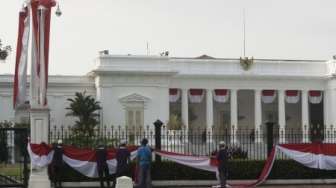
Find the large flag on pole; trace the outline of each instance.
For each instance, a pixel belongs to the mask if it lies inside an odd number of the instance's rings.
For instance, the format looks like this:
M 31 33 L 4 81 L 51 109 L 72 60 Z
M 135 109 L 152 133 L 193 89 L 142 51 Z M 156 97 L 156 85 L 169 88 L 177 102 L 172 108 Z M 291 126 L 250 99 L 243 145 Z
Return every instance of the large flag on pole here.
M 18 37 L 16 55 L 15 73 L 14 80 L 14 91 L 13 104 L 14 108 L 24 104 L 26 100 L 27 75 L 27 71 L 28 49 L 29 39 L 30 23 L 30 19 L 28 7 L 25 7 L 20 11 L 19 16 L 19 20 Z

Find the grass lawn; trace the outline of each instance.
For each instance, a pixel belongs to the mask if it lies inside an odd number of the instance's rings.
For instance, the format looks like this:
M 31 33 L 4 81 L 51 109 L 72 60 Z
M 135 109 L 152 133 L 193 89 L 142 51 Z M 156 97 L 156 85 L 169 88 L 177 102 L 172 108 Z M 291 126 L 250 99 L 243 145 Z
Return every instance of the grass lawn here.
M 22 174 L 23 168 L 22 164 L 0 164 L 0 173 L 1 175 L 12 176 L 21 176 Z

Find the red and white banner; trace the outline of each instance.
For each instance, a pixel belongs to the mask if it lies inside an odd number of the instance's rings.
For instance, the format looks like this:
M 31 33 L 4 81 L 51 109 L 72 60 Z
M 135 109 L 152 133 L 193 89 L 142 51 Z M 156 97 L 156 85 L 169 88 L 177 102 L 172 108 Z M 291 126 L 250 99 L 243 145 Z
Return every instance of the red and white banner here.
M 30 25 L 30 16 L 28 7 L 25 7 L 20 11 L 19 16 L 19 20 L 18 37 L 17 41 L 16 58 L 15 71 L 13 93 L 14 91 L 13 100 L 13 104 L 14 108 L 24 104 L 26 100 L 27 74 L 27 68 L 29 39 Z
M 213 97 L 216 102 L 223 103 L 227 102 L 229 98 L 229 93 L 227 89 L 215 89 L 213 92 Z
M 275 99 L 276 98 L 276 94 L 275 90 L 263 90 L 262 93 L 262 97 L 261 95 L 262 102 L 268 104 L 268 103 L 272 103 Z
M 32 165 L 35 166 L 40 167 L 44 167 L 50 164 L 52 160 L 54 152 L 50 146 L 43 143 L 41 144 L 28 144 L 27 149 L 30 156 L 31 162 Z
M 313 104 L 318 104 L 322 101 L 323 95 L 322 96 L 322 91 L 316 90 L 313 90 L 309 91 L 309 102 Z
M 32 50 L 32 55 L 31 78 L 31 91 L 32 105 L 37 105 L 44 106 L 47 104 L 46 95 L 47 92 L 48 74 L 49 52 L 50 26 L 51 8 L 57 4 L 54 0 L 32 0 L 31 5 L 33 25 Z
M 277 146 L 277 149 L 284 153 L 285 154 L 290 158 L 302 164 L 307 167 L 311 168 L 327 170 L 336 170 L 336 144 L 335 144 L 310 143 L 312 144 L 284 144 Z
M 254 187 L 263 183 L 267 178 L 270 173 L 274 163 L 276 156 L 278 152 L 282 152 L 290 158 L 309 168 L 314 168 L 326 170 L 336 170 L 336 144 L 327 144 L 314 143 L 310 144 L 283 144 L 275 146 L 272 150 L 269 156 L 266 161 L 264 166 L 259 176 L 256 181 L 251 183 L 245 184 L 230 184 L 231 187 Z M 156 155 L 157 154 L 167 159 L 183 165 L 198 169 L 217 173 L 217 162 L 209 159 L 208 157 L 199 157 L 170 152 L 156 151 Z
M 189 99 L 190 102 L 193 103 L 201 103 L 204 97 L 204 90 L 202 89 L 190 89 L 188 93 Z
M 170 89 L 169 90 L 169 102 L 173 102 L 172 103 L 176 102 L 180 99 L 181 93 L 182 92 L 178 89 L 176 88 L 172 88 Z
M 98 177 L 97 165 L 96 160 L 96 154 L 95 150 L 87 149 L 80 149 L 75 147 L 69 146 L 63 146 L 63 161 L 71 167 L 80 173 L 88 177 Z M 32 165 L 39 167 L 44 167 L 50 164 L 52 160 L 54 152 L 50 145 L 42 144 L 28 144 L 28 151 L 30 155 Z M 117 162 L 115 158 L 116 150 L 114 149 L 109 149 L 108 151 L 107 162 L 110 174 L 114 174 L 116 171 Z M 131 159 L 134 159 L 136 156 L 136 151 L 137 147 L 131 146 L 127 148 L 131 153 Z
M 256 181 L 248 184 L 233 184 L 232 187 L 254 187 L 264 182 L 267 178 L 271 170 L 277 153 L 281 152 L 292 159 L 307 167 L 326 170 L 336 170 L 336 144 L 308 143 L 310 144 L 286 144 L 276 145 L 267 159 L 263 168 L 259 176 Z M 97 170 L 96 157 L 95 150 L 81 149 L 69 146 L 64 146 L 63 160 L 70 166 L 82 174 L 89 177 L 98 177 Z M 183 165 L 198 169 L 217 173 L 217 162 L 207 156 L 195 156 L 163 151 L 155 151 L 155 153 L 167 159 Z M 33 167 L 37 166 L 41 167 L 46 166 L 51 163 L 53 155 L 53 150 L 49 145 L 43 144 L 29 144 L 28 149 Z M 115 173 L 117 164 L 115 157 L 116 152 L 113 148 L 108 151 L 107 163 L 111 174 Z M 127 147 L 131 153 L 133 159 L 136 155 L 136 151 L 137 147 Z
M 299 93 L 299 91 L 297 90 L 286 90 L 286 97 L 285 99 L 287 103 L 289 103 L 294 104 L 298 102 L 300 98 Z
M 207 171 L 216 173 L 216 174 L 218 178 L 218 167 L 216 166 L 219 162 L 213 161 L 217 159 L 210 159 L 209 157 L 205 156 L 204 157 L 188 155 L 170 152 L 162 151 L 155 151 L 155 153 L 167 159 L 175 162 L 182 165 L 188 166 L 193 168 Z M 254 182 L 247 184 L 230 184 L 231 187 L 254 187 L 264 182 L 267 178 L 272 168 L 275 159 L 275 155 L 276 153 L 274 147 L 273 149 L 270 156 L 267 160 L 263 169 L 258 179 Z
M 204 170 L 206 171 L 215 172 L 217 171 L 217 167 L 210 164 L 210 158 L 206 156 L 207 157 L 203 157 L 188 155 L 171 152 L 163 151 L 155 151 L 155 153 L 167 159 L 183 165 L 198 169 Z

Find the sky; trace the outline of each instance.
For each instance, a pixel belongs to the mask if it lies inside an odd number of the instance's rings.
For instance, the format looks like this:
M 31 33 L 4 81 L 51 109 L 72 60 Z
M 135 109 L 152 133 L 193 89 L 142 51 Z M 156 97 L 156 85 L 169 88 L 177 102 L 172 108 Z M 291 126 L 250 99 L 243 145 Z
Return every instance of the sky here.
M 204 54 L 219 58 L 238 58 L 243 55 L 243 13 L 245 8 L 246 26 L 246 56 L 253 56 L 257 58 L 286 59 L 320 59 L 324 60 L 331 59 L 336 53 L 336 17 L 335 10 L 336 0 L 58 0 L 62 13 L 62 17 L 56 17 L 54 8 L 51 22 L 50 61 L 49 73 L 55 75 L 83 75 L 92 70 L 99 51 L 108 49 L 110 54 L 121 55 L 125 54 L 142 55 L 147 54 L 146 45 L 148 41 L 151 56 L 156 55 L 163 51 L 169 51 L 172 57 L 196 57 Z M 11 45 L 13 50 L 5 63 L 0 63 L 0 74 L 14 74 L 15 58 L 15 50 L 17 41 L 18 16 L 23 0 L 1 0 L 0 15 L 1 20 L 0 31 L 0 38 L 5 45 Z

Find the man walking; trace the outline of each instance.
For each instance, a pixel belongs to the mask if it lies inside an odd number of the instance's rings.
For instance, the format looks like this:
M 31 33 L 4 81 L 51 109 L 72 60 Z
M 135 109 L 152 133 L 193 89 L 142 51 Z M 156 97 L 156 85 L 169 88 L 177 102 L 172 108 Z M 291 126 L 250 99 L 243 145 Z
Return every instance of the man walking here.
M 109 176 L 109 171 L 108 166 L 106 161 L 107 159 L 107 151 L 104 145 L 100 144 L 96 150 L 97 164 L 98 174 L 100 182 L 101 187 L 104 187 L 104 178 L 106 179 L 107 183 L 107 187 L 110 187 Z
M 150 172 L 152 156 L 151 152 L 151 148 L 147 146 L 148 142 L 148 141 L 145 137 L 141 142 L 141 147 L 138 149 L 137 154 L 137 159 L 139 170 L 139 183 L 137 187 L 140 188 L 151 188 L 151 179 Z
M 54 187 L 62 188 L 61 177 L 64 165 L 63 158 L 63 151 L 62 140 L 58 140 L 57 144 L 54 144 L 53 147 L 54 153 L 51 165 L 53 174 L 54 176 Z
M 221 141 L 219 145 L 219 150 L 217 155 L 218 167 L 219 176 L 220 184 L 221 188 L 225 188 L 226 187 L 226 183 L 228 175 L 228 160 L 229 156 L 228 154 L 228 150 L 226 146 L 224 141 Z

